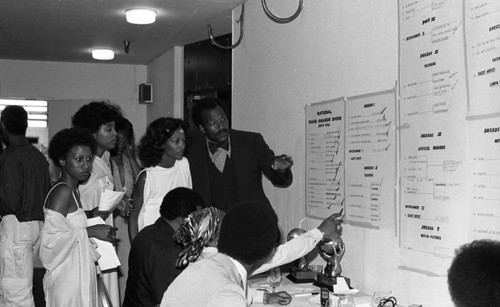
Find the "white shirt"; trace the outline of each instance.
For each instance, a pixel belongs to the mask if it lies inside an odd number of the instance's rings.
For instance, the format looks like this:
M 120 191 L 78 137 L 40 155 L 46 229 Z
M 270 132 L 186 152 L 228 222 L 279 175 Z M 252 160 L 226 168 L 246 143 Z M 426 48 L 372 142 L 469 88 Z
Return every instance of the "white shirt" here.
M 306 255 L 308 253 L 315 248 L 315 247 L 323 238 L 323 234 L 319 229 L 315 228 L 283 244 L 279 245 L 273 257 L 253 272 L 252 275 L 254 275 L 265 272 L 274 267 L 280 266 L 288 263 Z M 247 299 L 250 305 L 252 302 L 259 303 L 263 302 L 263 298 L 264 292 L 251 289 L 247 294 Z M 205 247 L 202 252 L 198 260 L 212 256 L 218 252 L 217 248 L 213 247 Z M 246 288 L 246 279 L 247 275 L 246 270 L 242 267 L 245 272 L 244 276 L 240 273 L 245 284 L 244 290 Z

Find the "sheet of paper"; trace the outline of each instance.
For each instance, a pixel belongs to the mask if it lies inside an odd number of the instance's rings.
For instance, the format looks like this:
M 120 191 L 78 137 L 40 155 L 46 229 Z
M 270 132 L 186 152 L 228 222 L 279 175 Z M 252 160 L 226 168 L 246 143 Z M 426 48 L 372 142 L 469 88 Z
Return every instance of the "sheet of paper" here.
M 93 238 L 97 245 L 97 251 L 101 256 L 98 260 L 99 267 L 103 271 L 116 268 L 121 265 L 115 250 L 114 246 L 109 242 Z M 88 226 L 91 226 L 101 224 L 105 224 L 104 220 L 100 217 L 95 217 L 87 219 Z
M 401 254 L 402 258 L 401 265 L 414 268 L 418 273 L 444 275 L 450 260 L 454 255 L 454 251 L 463 241 L 466 234 L 467 214 L 464 208 L 464 201 L 467 197 L 466 184 L 466 143 L 464 121 L 467 114 L 467 90 L 465 64 L 463 7 L 459 1 L 423 1 L 403 0 L 398 2 L 400 6 L 399 22 L 400 30 L 400 77 L 399 131 L 400 205 Z
M 385 91 L 347 98 L 346 109 L 345 163 L 346 211 L 346 222 L 355 226 L 376 229 L 383 227 L 396 229 L 396 196 L 394 187 L 396 183 L 396 93 L 394 89 Z
M 126 190 L 124 187 L 123 191 L 114 191 L 105 189 L 101 194 L 99 205 L 99 210 L 102 211 L 113 211 L 118 205 L 121 201 L 126 192 Z
M 329 216 L 333 213 L 338 212 L 344 207 L 345 199 L 345 180 L 344 171 L 345 161 L 344 156 L 345 120 L 345 101 L 342 97 L 334 100 L 317 103 L 306 106 L 306 213 L 311 216 L 323 219 Z

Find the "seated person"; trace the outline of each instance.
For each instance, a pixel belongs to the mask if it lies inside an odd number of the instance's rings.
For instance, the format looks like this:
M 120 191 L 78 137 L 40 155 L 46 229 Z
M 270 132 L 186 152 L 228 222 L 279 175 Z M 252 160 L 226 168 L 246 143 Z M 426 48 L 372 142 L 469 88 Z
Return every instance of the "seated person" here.
M 182 243 L 185 247 L 177 259 L 177 267 L 182 268 L 186 266 L 190 263 L 216 254 L 221 221 L 224 216 L 223 212 L 213 207 L 209 207 L 199 211 L 194 212 L 188 216 L 178 229 L 174 237 L 178 242 Z M 266 271 L 271 268 L 285 264 L 303 256 L 310 252 L 323 237 L 331 237 L 335 235 L 340 235 L 342 219 L 341 213 L 333 215 L 326 219 L 316 228 L 279 246 L 272 258 L 254 271 L 252 275 L 258 274 Z M 260 291 L 253 291 L 247 295 L 249 303 L 265 301 L 269 303 L 277 303 L 284 304 L 289 302 L 289 295 L 284 291 L 273 294 Z
M 500 306 L 500 242 L 489 240 L 477 240 L 462 246 L 456 251 L 456 255 L 448 271 L 448 281 L 449 291 L 453 301 L 457 307 L 469 307 Z
M 136 306 L 146 307 L 155 306 L 160 303 L 163 294 L 170 284 L 182 270 L 175 267 L 175 262 L 182 248 L 173 238 L 174 233 L 185 217 L 196 210 L 201 209 L 204 205 L 202 198 L 191 189 L 180 187 L 169 191 L 163 199 L 160 209 L 161 217 L 153 224 L 148 226 L 141 230 L 132 242 L 129 258 L 129 269 L 123 307 Z
M 268 205 L 259 203 L 244 202 L 232 207 L 225 216 L 221 226 L 218 247 L 219 253 L 196 262 L 189 266 L 174 280 L 165 293 L 161 303 L 161 307 L 183 307 L 187 306 L 194 307 L 208 306 L 227 307 L 247 307 L 246 291 L 247 277 L 270 258 L 274 253 L 279 241 L 280 233 L 278 226 L 278 219 L 272 208 Z

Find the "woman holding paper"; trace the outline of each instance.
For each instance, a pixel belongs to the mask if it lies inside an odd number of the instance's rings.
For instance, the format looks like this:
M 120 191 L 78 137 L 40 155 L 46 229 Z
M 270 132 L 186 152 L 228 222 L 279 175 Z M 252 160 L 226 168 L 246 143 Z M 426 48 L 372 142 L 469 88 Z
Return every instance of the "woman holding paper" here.
M 148 127 L 146 133 L 142 138 L 139 147 L 139 159 L 146 168 L 139 175 L 136 181 L 132 197 L 132 203 L 133 207 L 129 220 L 129 231 L 130 241 L 132 241 L 139 231 L 146 226 L 153 224 L 160 216 L 159 209 L 164 196 L 171 190 L 178 187 L 192 188 L 192 183 L 188 160 L 184 156 L 186 138 L 185 133 L 188 127 L 187 123 L 181 119 L 167 118 L 159 118 L 151 123 Z
M 60 178 L 49 192 L 45 201 L 44 215 L 45 219 L 40 238 L 40 258 L 47 271 L 43 279 L 45 298 L 47 306 L 86 306 L 99 306 L 97 287 L 96 262 L 99 256 L 89 238 L 96 238 L 107 241 L 113 242 L 115 237 L 115 229 L 111 226 L 102 224 L 93 226 L 87 226 L 87 219 L 81 203 L 78 189 L 79 183 L 88 179 L 92 170 L 92 161 L 96 146 L 95 139 L 86 131 L 75 129 L 65 129 L 56 134 L 50 142 L 49 151 L 49 158 L 62 169 Z
M 96 216 L 100 216 L 105 219 L 107 224 L 113 226 L 113 221 L 112 216 L 109 216 L 116 206 L 123 203 L 120 198 L 124 194 L 116 195 L 124 192 L 114 192 L 114 185 L 112 172 L 110 166 L 110 155 L 109 151 L 116 146 L 117 134 L 115 127 L 115 123 L 122 115 L 119 107 L 105 102 L 92 102 L 81 107 L 72 117 L 72 127 L 89 130 L 97 143 L 96 150 L 92 165 L 92 171 L 89 179 L 79 185 L 80 198 L 83 208 L 90 217 Z M 101 275 L 110 297 L 113 306 L 120 306 L 118 279 L 117 270 L 108 270 Z

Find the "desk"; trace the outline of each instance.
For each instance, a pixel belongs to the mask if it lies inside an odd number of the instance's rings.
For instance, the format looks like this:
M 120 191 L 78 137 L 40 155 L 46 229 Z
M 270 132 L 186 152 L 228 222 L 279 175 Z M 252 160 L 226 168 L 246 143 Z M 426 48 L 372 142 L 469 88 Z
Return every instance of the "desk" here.
M 301 294 L 316 292 L 319 292 L 319 288 L 311 283 L 295 284 L 286 277 L 287 274 L 282 274 L 282 282 L 280 286 L 276 288 L 276 291 L 287 291 L 292 296 L 292 300 L 288 307 L 316 307 L 320 306 L 319 299 L 319 295 L 310 295 L 302 296 Z M 248 281 L 248 287 L 255 289 L 267 289 L 270 293 L 271 289 L 268 283 L 265 276 L 259 275 L 250 278 Z M 372 297 L 361 293 L 354 295 L 356 307 L 371 307 L 370 302 L 371 298 Z M 266 305 L 261 303 L 254 303 L 251 307 L 276 306 L 284 306 L 277 304 L 270 304 Z M 331 306 L 336 307 L 337 298 L 331 294 L 330 295 Z

